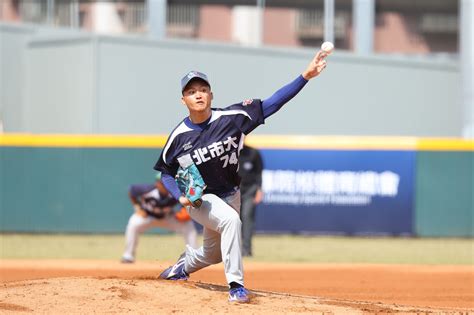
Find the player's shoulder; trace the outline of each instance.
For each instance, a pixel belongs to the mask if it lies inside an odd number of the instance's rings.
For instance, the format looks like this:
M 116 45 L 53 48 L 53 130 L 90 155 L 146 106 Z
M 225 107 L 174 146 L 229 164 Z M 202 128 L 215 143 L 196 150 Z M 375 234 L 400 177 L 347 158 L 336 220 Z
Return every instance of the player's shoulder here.
M 186 123 L 186 118 L 185 118 L 171 131 L 169 139 L 170 138 L 177 135 L 188 132 L 192 130 Z
M 167 161 L 171 161 L 176 154 L 180 149 L 180 147 L 186 146 L 192 138 L 196 136 L 191 132 L 195 130 L 186 124 L 186 118 L 181 121 L 181 123 L 176 126 L 170 134 L 162 152 L 162 156 L 165 163 L 167 163 Z
M 249 98 L 244 100 L 230 105 L 226 107 L 221 109 L 222 110 L 224 111 L 229 110 L 241 109 L 245 109 L 245 107 L 257 105 L 261 103 L 261 100 L 259 99 L 255 99 Z
M 185 118 L 172 130 L 168 138 L 167 142 L 165 146 L 169 146 L 175 141 L 187 133 L 193 131 L 191 127 L 186 124 L 186 118 Z
M 246 100 L 221 108 L 211 108 L 212 112 L 212 116 L 211 121 L 213 121 L 219 118 L 240 115 L 248 116 L 248 110 L 251 106 L 255 106 L 260 104 L 262 100 L 256 99 L 246 99 Z

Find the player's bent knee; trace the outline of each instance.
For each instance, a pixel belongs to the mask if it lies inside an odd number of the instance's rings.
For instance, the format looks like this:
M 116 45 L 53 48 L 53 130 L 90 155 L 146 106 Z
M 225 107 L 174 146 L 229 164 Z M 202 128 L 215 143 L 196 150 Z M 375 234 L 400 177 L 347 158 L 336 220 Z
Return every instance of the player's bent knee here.
M 218 230 L 218 232 L 222 234 L 225 230 L 240 230 L 242 225 L 241 221 L 239 217 L 231 217 L 233 218 L 228 218 L 222 221 L 222 222 Z
M 208 260 L 210 264 L 217 264 L 221 262 L 222 262 L 222 258 L 220 254 L 219 256 L 211 257 L 210 258 L 209 260 Z
M 240 228 L 242 223 L 240 217 L 237 215 L 235 215 L 226 220 L 227 225 L 235 226 L 236 227 Z
M 240 217 L 238 213 L 234 211 L 230 211 L 223 220 L 223 223 L 226 224 L 235 224 L 239 222 L 240 222 Z
M 220 250 L 220 248 L 208 248 L 207 251 L 205 247 L 204 250 L 204 255 L 206 259 L 209 264 L 217 264 L 221 262 L 222 262 L 222 256 Z

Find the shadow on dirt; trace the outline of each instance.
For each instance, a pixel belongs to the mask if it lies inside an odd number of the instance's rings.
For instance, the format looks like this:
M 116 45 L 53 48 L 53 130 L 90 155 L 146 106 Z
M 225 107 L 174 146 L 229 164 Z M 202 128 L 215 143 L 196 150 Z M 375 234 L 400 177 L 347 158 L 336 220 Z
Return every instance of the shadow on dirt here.
M 194 285 L 197 287 L 208 290 L 212 291 L 223 292 L 228 292 L 229 289 L 228 286 L 217 285 L 213 284 L 199 282 L 195 282 Z

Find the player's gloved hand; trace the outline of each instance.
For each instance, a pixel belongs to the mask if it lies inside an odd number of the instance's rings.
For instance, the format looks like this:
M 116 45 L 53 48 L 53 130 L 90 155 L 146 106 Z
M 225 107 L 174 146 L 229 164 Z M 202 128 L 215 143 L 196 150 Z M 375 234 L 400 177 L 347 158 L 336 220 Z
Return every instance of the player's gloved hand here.
M 185 168 L 179 167 L 177 174 L 175 179 L 180 190 L 184 195 L 185 198 L 195 207 L 200 207 L 202 203 L 201 198 L 206 187 L 204 181 L 195 164 L 191 164 Z M 180 197 L 180 203 L 184 206 L 188 206 L 185 204 L 186 200 Z
M 174 213 L 174 217 L 179 221 L 182 222 L 186 222 L 190 220 L 191 220 L 191 218 L 188 213 L 185 207 L 181 207 L 179 210 Z
M 185 207 L 190 206 L 192 206 L 191 202 L 184 196 L 180 196 L 178 201 L 179 201 L 180 204 Z

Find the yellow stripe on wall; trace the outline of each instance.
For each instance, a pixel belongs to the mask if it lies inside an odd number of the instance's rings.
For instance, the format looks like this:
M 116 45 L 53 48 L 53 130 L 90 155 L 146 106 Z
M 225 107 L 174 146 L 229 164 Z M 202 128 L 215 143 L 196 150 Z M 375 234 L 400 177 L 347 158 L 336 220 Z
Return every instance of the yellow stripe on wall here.
M 474 140 L 470 140 L 454 138 L 418 138 L 418 144 L 417 149 L 421 151 L 474 151 Z
M 410 137 L 360 137 L 338 136 L 284 136 L 273 135 L 269 136 L 249 136 L 246 141 L 248 145 L 260 148 L 277 149 L 281 148 L 296 149 L 315 149 L 338 150 L 416 150 L 417 139 Z
M 26 134 L 0 134 L 0 146 L 36 147 L 98 147 L 109 148 L 113 147 L 120 148 L 162 148 L 165 144 L 168 136 L 153 136 L 145 135 L 141 136 L 119 135 L 88 135 L 44 134 L 40 135 Z
M 253 135 L 247 137 L 246 143 L 252 146 L 263 149 L 293 149 L 350 150 L 407 150 L 430 151 L 474 151 L 474 140 L 470 140 L 455 138 L 427 138 L 405 137 L 363 137 L 341 136 L 307 136 Z M 33 147 L 83 147 L 106 148 L 163 148 L 166 142 L 168 135 L 81 135 L 59 134 L 7 134 L 0 134 L 0 146 Z
M 457 138 L 427 138 L 405 137 L 365 137 L 343 136 L 280 136 L 272 135 L 270 136 L 249 136 L 246 141 L 249 145 L 261 148 L 277 149 L 281 148 L 294 149 L 315 149 L 338 150 L 406 150 L 429 151 L 474 151 L 474 140 L 470 140 Z

